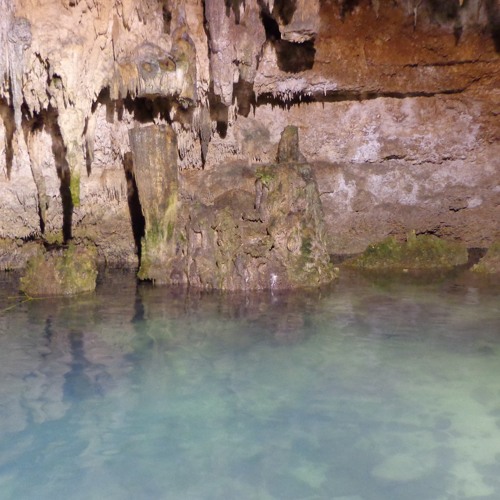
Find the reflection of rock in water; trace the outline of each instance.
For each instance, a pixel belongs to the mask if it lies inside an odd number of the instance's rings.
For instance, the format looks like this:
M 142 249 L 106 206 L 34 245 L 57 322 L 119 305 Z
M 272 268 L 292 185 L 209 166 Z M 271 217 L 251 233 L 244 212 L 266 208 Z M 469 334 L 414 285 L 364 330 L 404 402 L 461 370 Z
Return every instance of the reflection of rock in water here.
M 70 371 L 65 375 L 64 392 L 64 398 L 71 400 L 80 400 L 95 394 L 91 381 L 85 373 L 85 369 L 90 366 L 89 360 L 85 359 L 83 341 L 83 332 L 71 331 L 68 335 L 71 356 Z
M 300 342 L 305 338 L 304 322 L 305 323 L 303 315 L 298 312 L 288 312 L 278 317 L 277 326 L 274 335 L 275 341 L 280 344 L 292 344 Z
M 67 411 L 68 405 L 63 402 L 62 387 L 65 373 L 68 369 L 63 348 L 61 351 L 60 339 L 55 340 L 51 316 L 31 321 L 26 316 L 10 315 L 10 321 L 14 328 L 1 337 L 0 354 L 0 435 L 22 431 L 29 421 L 39 423 L 62 418 Z M 45 324 L 42 332 L 33 329 L 33 324 Z
M 311 334 L 311 330 L 305 328 L 307 320 L 321 304 L 324 290 L 318 289 L 295 291 L 276 291 L 272 293 L 265 291 L 237 292 L 229 294 L 222 292 L 203 291 L 177 287 L 160 288 L 141 284 L 138 289 L 143 308 L 142 315 L 145 319 L 155 318 L 155 324 L 145 323 L 148 335 L 158 340 L 163 339 L 172 347 L 189 344 L 201 335 L 215 337 L 225 336 L 229 330 L 212 331 L 206 319 L 202 329 L 198 329 L 197 318 L 223 317 L 229 322 L 238 322 L 237 335 L 233 331 L 230 335 L 240 343 L 247 342 L 251 344 L 262 341 L 278 344 L 290 344 L 304 341 L 306 336 Z M 172 320 L 189 318 L 190 327 L 186 329 L 172 328 Z M 134 327 L 143 334 L 142 320 L 137 320 Z
M 111 375 L 106 371 L 106 366 L 101 364 L 92 362 L 87 359 L 84 341 L 85 340 L 83 332 L 72 330 L 68 335 L 71 356 L 70 371 L 65 375 L 64 390 L 64 399 L 78 401 L 84 399 L 104 395 L 112 385 L 113 379 Z

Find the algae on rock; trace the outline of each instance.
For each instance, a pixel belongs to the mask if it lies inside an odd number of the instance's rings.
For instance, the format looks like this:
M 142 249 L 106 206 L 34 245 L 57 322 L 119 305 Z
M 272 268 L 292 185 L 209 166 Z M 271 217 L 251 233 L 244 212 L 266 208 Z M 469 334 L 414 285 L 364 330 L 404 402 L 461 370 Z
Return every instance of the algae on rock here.
M 48 296 L 71 295 L 93 291 L 96 285 L 97 271 L 97 248 L 93 245 L 87 245 L 71 243 L 68 247 L 47 251 L 40 249 L 38 253 L 29 260 L 24 276 L 20 280 L 22 291 L 31 296 Z
M 441 239 L 433 235 L 415 235 L 415 231 L 408 234 L 406 242 L 399 242 L 393 237 L 389 237 L 377 244 L 369 245 L 363 254 L 347 261 L 346 266 L 365 269 L 421 270 L 438 269 L 447 269 L 466 264 L 468 260 L 467 249 L 461 244 Z

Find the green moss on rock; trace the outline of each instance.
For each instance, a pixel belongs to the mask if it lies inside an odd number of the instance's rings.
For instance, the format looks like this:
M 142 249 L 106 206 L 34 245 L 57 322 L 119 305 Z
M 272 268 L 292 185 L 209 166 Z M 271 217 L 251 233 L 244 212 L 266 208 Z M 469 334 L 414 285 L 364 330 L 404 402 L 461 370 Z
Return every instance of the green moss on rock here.
M 265 187 L 269 188 L 271 183 L 275 177 L 275 170 L 276 166 L 272 166 L 266 165 L 261 167 L 256 170 L 256 176 L 257 180 L 261 182 Z
M 474 272 L 484 274 L 500 274 L 500 241 L 495 241 L 488 249 L 486 254 L 478 263 L 473 266 L 471 270 Z
M 447 269 L 466 264 L 468 259 L 467 249 L 459 243 L 447 241 L 432 235 L 417 235 L 413 232 L 409 234 L 406 242 L 400 242 L 391 236 L 376 244 L 369 245 L 363 254 L 348 261 L 344 264 L 350 267 L 368 269 L 420 270 L 439 269 Z
M 72 203 L 74 207 L 80 207 L 80 175 L 76 171 L 72 171 L 70 177 L 70 191 Z
M 72 295 L 95 290 L 97 274 L 97 248 L 93 245 L 81 245 L 71 244 L 67 247 L 49 251 L 41 250 L 29 260 L 25 273 L 20 282 L 22 291 L 31 296 L 47 296 Z

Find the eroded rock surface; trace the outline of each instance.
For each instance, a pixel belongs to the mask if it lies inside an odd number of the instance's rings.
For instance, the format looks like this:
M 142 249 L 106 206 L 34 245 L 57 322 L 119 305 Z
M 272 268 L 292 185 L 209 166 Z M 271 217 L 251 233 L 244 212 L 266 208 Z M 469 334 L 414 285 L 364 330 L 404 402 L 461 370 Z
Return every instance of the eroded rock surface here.
M 6 49 L 0 56 L 0 238 L 16 244 L 38 240 L 62 242 L 84 237 L 96 243 L 99 259 L 110 265 L 137 267 L 139 255 L 148 255 L 147 202 L 139 197 L 140 181 L 134 175 L 133 148 L 128 131 L 165 125 L 174 135 L 182 205 L 203 211 L 197 204 L 218 206 L 220 214 L 235 203 L 222 185 L 234 190 L 234 199 L 243 204 L 253 195 L 255 164 L 274 164 L 282 131 L 293 124 L 299 127 L 302 152 L 318 185 L 327 253 L 354 254 L 391 234 L 400 239 L 410 231 L 458 241 L 468 247 L 487 248 L 500 236 L 500 7 L 494 2 L 480 0 L 435 2 L 430 0 L 293 1 L 253 0 L 226 2 L 211 0 L 0 0 L 0 41 Z M 183 228 L 192 223 L 186 215 Z M 4 251 L 1 262 L 10 260 Z

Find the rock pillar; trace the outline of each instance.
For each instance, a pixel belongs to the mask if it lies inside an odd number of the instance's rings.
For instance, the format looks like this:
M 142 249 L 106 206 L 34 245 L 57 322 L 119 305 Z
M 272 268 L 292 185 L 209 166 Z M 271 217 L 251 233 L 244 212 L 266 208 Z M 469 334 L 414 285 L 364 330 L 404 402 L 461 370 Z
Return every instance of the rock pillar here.
M 142 211 L 145 221 L 145 232 L 141 246 L 141 261 L 138 275 L 140 279 L 148 279 L 160 283 L 172 282 L 171 273 L 175 271 L 176 247 L 176 240 L 175 236 L 178 204 L 177 146 L 175 133 L 170 126 L 151 125 L 146 127 L 136 128 L 129 131 L 129 135 L 134 167 L 134 172 Z M 183 281 L 181 272 L 176 281 Z

